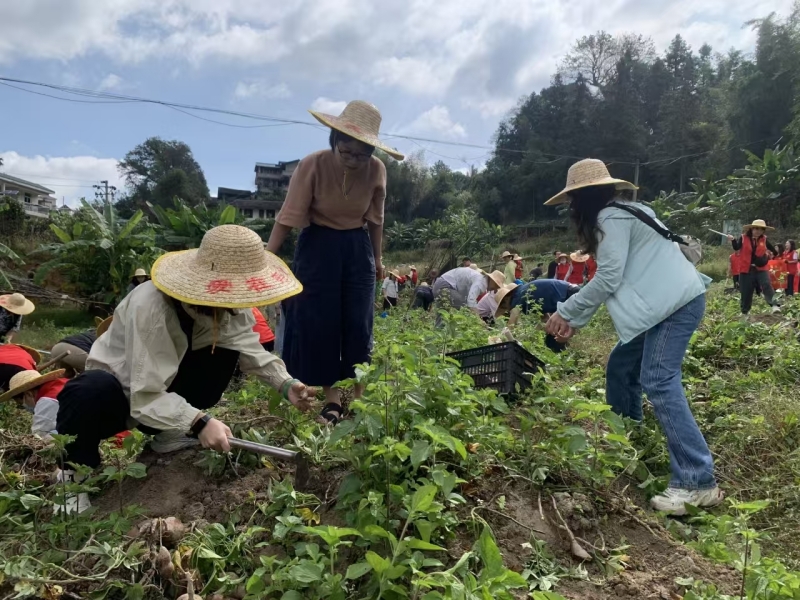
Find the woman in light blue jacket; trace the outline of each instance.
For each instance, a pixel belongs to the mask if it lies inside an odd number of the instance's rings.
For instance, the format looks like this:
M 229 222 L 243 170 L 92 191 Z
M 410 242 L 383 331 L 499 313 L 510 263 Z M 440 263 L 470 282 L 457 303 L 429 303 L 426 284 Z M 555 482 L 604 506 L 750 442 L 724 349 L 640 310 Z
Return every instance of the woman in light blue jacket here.
M 655 218 L 651 208 L 618 198 L 618 189 L 637 189 L 628 182 L 611 178 L 602 160 L 586 159 L 570 167 L 565 189 L 545 204 L 552 205 L 568 202 L 583 253 L 595 254 L 598 265 L 596 275 L 580 292 L 559 305 L 547 324 L 547 332 L 560 338 L 570 338 L 576 329 L 585 326 L 600 306 L 605 303 L 619 337 L 619 342 L 610 355 L 607 366 L 606 397 L 614 412 L 638 421 L 642 421 L 642 392 L 646 393 L 666 436 L 671 464 L 671 482 L 666 492 L 650 499 L 654 509 L 677 515 L 686 514 L 685 504 L 707 507 L 720 503 L 724 497 L 715 481 L 712 456 L 689 407 L 682 384 L 682 362 L 691 337 L 701 322 L 705 308 L 705 293 L 710 279 L 699 273 L 676 245 L 628 210 Z

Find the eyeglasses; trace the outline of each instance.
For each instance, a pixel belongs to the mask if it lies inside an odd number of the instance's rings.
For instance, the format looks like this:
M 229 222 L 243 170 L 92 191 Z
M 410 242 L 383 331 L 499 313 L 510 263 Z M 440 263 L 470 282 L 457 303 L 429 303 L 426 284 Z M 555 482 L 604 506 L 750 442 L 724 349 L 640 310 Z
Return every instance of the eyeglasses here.
M 347 158 L 351 158 L 358 161 L 365 161 L 369 160 L 372 156 L 374 151 L 368 153 L 356 152 L 344 149 L 339 145 L 337 143 L 337 150 L 343 157 Z

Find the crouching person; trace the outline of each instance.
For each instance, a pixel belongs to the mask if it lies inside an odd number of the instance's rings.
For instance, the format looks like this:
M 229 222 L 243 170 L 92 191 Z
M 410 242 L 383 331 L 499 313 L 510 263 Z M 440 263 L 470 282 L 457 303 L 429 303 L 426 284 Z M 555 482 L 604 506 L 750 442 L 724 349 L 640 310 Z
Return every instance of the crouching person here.
M 0 396 L 0 404 L 8 400 L 16 399 L 21 407 L 33 414 L 32 433 L 45 438 L 56 432 L 56 421 L 58 410 L 58 396 L 69 380 L 64 378 L 65 370 L 61 369 L 43 375 L 35 370 L 27 370 L 19 372 L 10 379 L 9 391 Z
M 66 384 L 59 397 L 57 432 L 77 437 L 66 448 L 66 462 L 94 467 L 100 464 L 99 444 L 102 440 L 135 426 L 153 436 L 151 450 L 160 453 L 172 452 L 197 444 L 221 452 L 229 452 L 230 428 L 204 411 L 218 404 L 237 367 L 279 391 L 294 406 L 304 411 L 311 409 L 315 390 L 290 377 L 283 362 L 260 345 L 251 307 L 271 304 L 301 292 L 302 287 L 282 261 L 264 250 L 260 237 L 246 227 L 226 225 L 207 231 L 198 249 L 165 254 L 152 266 L 151 280 L 140 285 L 117 307 L 109 329 L 92 345 L 85 372 Z M 67 498 L 66 510 L 80 512 L 89 508 L 88 498 Z M 60 478 L 75 481 L 75 472 L 64 470 Z

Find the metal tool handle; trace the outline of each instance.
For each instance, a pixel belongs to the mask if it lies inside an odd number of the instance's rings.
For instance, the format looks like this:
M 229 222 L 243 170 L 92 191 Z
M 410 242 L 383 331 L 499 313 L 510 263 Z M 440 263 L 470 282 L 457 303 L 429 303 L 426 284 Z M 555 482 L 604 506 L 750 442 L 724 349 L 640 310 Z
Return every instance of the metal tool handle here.
M 237 448 L 286 460 L 292 461 L 296 461 L 299 453 L 281 448 L 244 440 L 237 438 L 229 437 L 228 440 L 231 447 Z

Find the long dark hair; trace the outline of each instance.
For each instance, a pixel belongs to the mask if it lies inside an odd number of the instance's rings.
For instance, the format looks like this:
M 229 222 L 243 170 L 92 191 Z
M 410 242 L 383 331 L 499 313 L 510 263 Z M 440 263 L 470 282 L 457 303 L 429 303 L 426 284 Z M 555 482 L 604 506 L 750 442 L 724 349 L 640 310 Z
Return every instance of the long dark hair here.
M 791 251 L 795 251 L 796 249 L 796 244 L 795 240 L 790 240 L 792 239 L 786 241 L 790 244 L 790 249 Z
M 576 228 L 578 239 L 582 252 L 588 254 L 596 254 L 598 244 L 604 234 L 597 224 L 598 213 L 615 197 L 616 190 L 614 185 L 602 185 L 583 188 L 569 193 L 570 201 L 570 217 Z

